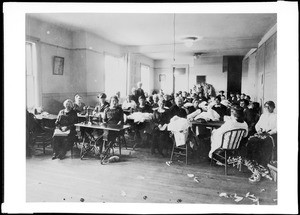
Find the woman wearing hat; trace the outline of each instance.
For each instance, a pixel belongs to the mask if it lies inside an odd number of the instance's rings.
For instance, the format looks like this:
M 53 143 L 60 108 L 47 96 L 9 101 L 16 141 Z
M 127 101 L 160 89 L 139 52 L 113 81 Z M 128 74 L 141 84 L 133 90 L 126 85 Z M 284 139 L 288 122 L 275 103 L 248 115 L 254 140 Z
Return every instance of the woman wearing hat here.
M 107 109 L 109 107 L 109 103 L 106 100 L 107 97 L 105 93 L 101 93 L 96 97 L 99 99 L 99 103 L 95 108 L 93 112 L 93 115 L 97 117 L 98 116 L 100 116 L 100 113 L 104 113 L 105 109 Z

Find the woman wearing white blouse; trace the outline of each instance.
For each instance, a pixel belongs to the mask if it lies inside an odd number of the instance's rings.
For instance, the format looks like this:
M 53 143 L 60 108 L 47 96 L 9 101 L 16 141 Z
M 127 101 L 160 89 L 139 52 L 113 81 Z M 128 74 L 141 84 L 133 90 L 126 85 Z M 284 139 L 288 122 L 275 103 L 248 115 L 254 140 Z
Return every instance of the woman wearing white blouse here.
M 255 128 L 257 132 L 254 136 L 250 137 L 247 146 L 247 157 L 248 159 L 257 161 L 261 165 L 265 166 L 270 162 L 272 154 L 272 148 L 273 146 L 272 137 L 274 141 L 276 144 L 277 136 L 277 116 L 274 112 L 275 107 L 275 103 L 272 101 L 267 101 L 264 105 L 264 113 L 261 115 L 259 120 L 255 126 Z M 271 135 L 272 138 L 270 138 Z

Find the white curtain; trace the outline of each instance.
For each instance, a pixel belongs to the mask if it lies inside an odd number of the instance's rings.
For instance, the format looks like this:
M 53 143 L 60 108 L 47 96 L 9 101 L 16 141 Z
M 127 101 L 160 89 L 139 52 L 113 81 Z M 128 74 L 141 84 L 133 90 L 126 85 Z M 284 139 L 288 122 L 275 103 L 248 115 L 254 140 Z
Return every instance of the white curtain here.
M 37 102 L 38 97 L 37 86 L 36 67 L 36 55 L 35 44 L 33 43 L 26 42 L 26 105 L 28 109 L 29 110 L 33 110 L 36 106 L 37 108 Z
M 126 95 L 126 83 L 127 79 L 126 74 L 126 61 L 125 57 L 117 57 L 106 54 L 105 57 L 105 93 L 107 94 L 108 98 L 114 95 L 118 92 L 120 92 L 120 97 L 125 97 Z
M 143 85 L 142 87 L 144 91 L 150 94 L 151 93 L 150 90 L 150 67 L 146 65 L 141 64 L 141 81 Z

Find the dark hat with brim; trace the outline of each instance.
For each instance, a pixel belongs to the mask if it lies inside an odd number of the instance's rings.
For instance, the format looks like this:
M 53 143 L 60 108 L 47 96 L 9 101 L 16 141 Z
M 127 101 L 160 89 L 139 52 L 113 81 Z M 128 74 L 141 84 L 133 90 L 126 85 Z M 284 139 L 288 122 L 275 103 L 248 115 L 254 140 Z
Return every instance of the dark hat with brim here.
M 97 98 L 107 98 L 106 94 L 105 93 L 102 93 L 98 94 Z

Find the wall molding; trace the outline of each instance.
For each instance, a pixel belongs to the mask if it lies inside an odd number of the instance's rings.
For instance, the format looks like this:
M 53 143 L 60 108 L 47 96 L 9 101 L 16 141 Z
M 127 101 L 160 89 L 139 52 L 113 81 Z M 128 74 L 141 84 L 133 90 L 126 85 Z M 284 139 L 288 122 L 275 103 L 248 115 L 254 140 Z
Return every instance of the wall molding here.
M 249 49 L 251 50 L 247 53 L 243 59 L 244 60 L 248 58 L 249 58 L 249 56 L 255 52 L 256 52 L 257 48 L 251 48 L 253 49 Z
M 106 53 L 103 51 L 98 51 L 91 48 L 72 48 L 59 45 L 53 44 L 40 40 L 40 38 L 35 37 L 28 35 L 26 35 L 26 41 L 28 41 L 42 44 L 50 46 L 57 48 L 66 49 L 64 50 L 73 51 L 89 51 L 100 54 L 104 55 Z M 108 54 L 111 54 L 109 53 L 105 52 Z
M 258 43 L 258 47 L 259 47 L 263 44 L 273 35 L 277 32 L 277 24 L 275 24 L 262 38 L 260 42 Z

